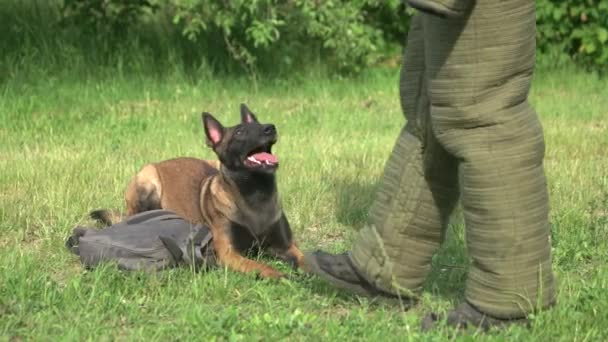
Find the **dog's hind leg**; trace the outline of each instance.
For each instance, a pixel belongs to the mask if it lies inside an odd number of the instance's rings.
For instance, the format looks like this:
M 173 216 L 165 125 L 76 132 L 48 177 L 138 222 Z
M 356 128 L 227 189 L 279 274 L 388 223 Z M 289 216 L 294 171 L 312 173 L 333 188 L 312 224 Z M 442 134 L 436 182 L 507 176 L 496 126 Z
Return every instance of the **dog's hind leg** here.
M 100 223 L 104 226 L 110 226 L 117 222 L 121 221 L 123 216 L 122 214 L 113 210 L 103 209 L 98 209 L 90 212 L 89 215 L 90 218 Z
M 126 209 L 126 218 L 141 212 L 157 209 L 162 209 L 161 204 L 161 190 L 162 190 L 160 178 L 154 165 L 148 164 L 142 168 L 130 182 L 125 193 Z M 106 226 L 110 226 L 125 219 L 125 215 L 116 211 L 104 209 L 100 209 L 89 212 L 89 217 Z
M 157 209 L 162 209 L 161 203 L 162 185 L 159 175 L 155 166 L 151 164 L 148 164 L 141 169 L 128 185 L 125 195 L 125 199 L 127 208 L 127 215 L 130 216 L 142 212 Z

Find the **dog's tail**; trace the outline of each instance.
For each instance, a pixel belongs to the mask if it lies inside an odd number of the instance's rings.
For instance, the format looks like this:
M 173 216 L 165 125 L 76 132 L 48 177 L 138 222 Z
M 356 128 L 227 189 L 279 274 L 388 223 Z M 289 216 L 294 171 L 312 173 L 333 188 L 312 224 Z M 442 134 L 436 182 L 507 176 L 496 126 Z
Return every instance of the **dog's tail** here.
M 111 210 L 105 209 L 99 209 L 90 212 L 89 214 L 90 218 L 97 221 L 105 226 L 110 226 L 115 223 L 123 220 L 123 214 Z

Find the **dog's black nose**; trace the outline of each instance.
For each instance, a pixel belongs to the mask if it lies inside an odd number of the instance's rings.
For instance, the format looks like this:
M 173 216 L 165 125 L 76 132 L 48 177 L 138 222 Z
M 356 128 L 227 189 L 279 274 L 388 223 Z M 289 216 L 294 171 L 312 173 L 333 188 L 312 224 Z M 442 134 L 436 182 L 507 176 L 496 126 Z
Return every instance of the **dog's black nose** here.
M 268 124 L 270 125 L 266 125 L 264 129 L 264 134 L 267 135 L 271 135 L 276 133 L 276 129 L 274 125 L 272 124 Z

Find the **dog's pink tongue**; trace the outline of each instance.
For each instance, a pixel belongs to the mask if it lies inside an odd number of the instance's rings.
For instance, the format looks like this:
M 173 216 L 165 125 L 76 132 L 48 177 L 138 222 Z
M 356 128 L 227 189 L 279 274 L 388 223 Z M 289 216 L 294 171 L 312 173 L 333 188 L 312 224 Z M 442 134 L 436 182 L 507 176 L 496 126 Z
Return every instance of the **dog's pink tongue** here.
M 274 164 L 278 163 L 278 159 L 272 154 L 265 152 L 261 152 L 263 153 L 257 153 L 253 155 L 252 156 L 252 157 L 261 162 L 265 162 L 267 161 L 269 163 Z

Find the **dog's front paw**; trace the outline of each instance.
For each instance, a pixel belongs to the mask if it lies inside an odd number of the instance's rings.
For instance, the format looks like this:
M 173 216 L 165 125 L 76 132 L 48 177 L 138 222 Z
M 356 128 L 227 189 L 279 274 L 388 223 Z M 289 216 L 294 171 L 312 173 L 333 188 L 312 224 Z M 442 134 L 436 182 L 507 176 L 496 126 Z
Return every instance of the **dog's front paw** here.
M 269 268 L 270 269 L 265 269 L 260 272 L 259 275 L 261 278 L 268 279 L 279 279 L 284 277 L 286 276 L 282 273 L 276 270 Z

